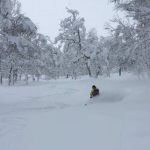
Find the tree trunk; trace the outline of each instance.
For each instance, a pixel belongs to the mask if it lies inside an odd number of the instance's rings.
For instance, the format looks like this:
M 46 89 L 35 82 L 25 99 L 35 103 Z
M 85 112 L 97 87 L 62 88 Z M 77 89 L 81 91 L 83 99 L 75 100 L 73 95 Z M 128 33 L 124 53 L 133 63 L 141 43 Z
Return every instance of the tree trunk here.
M 13 73 L 12 76 L 12 83 L 14 86 L 15 82 L 17 82 L 17 69 L 14 69 L 12 73 Z
M 1 56 L 0 57 L 0 82 L 1 86 L 3 83 L 2 70 L 2 69 Z
M 80 30 L 78 28 L 77 34 L 78 32 L 78 36 L 79 48 L 78 55 L 81 53 L 82 47 L 80 34 Z
M 3 82 L 3 77 L 1 72 L 0 74 L 0 83 L 2 86 Z
M 15 73 L 13 69 L 12 74 L 12 85 L 14 85 L 15 81 Z
M 91 70 L 89 66 L 88 67 L 88 63 L 86 63 L 87 70 L 90 77 L 92 76 Z
M 66 78 L 69 78 L 69 74 L 68 75 L 67 73 Z
M 107 67 L 107 77 L 110 77 L 110 70 L 108 66 Z
M 18 78 L 18 69 L 14 70 L 14 82 L 17 82 Z
M 32 77 L 33 82 L 35 82 L 35 78 L 33 74 Z
M 25 81 L 28 86 L 28 79 L 29 81 L 28 76 L 28 74 L 26 74 L 25 77 Z
M 11 65 L 9 72 L 8 81 L 8 85 L 10 86 L 12 82 L 12 69 L 13 69 Z
M 98 76 L 102 74 L 102 71 L 100 66 L 98 67 L 99 69 L 96 73 L 96 78 L 98 78 Z
M 119 71 L 119 76 L 123 75 L 122 74 L 122 68 L 120 66 Z

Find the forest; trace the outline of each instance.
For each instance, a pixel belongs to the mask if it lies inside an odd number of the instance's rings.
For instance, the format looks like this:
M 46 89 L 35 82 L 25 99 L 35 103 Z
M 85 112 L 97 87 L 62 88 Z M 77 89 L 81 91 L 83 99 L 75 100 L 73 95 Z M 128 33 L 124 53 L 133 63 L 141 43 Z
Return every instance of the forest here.
M 131 72 L 139 76 L 145 75 L 149 76 L 150 72 L 150 0 L 110 0 L 114 5 L 115 10 L 124 14 L 123 18 L 116 15 L 110 22 L 106 23 L 105 28 L 108 32 L 108 36 L 99 36 L 94 26 L 91 30 L 87 31 L 84 17 L 80 16 L 78 10 L 66 8 L 68 15 L 66 18 L 62 18 L 60 23 L 59 32 L 54 41 L 51 41 L 50 35 L 48 36 L 39 33 L 38 29 L 34 22 L 29 17 L 24 15 L 21 11 L 21 3 L 17 0 L 0 0 L 0 85 L 7 81 L 8 85 L 14 85 L 17 81 L 24 80 L 27 84 L 30 77 L 34 81 L 39 81 L 40 77 L 43 76 L 48 79 L 57 79 L 62 76 L 69 78 L 77 79 L 80 76 L 87 75 L 96 78 L 103 75 L 110 77 L 111 73 L 117 72 L 120 77 L 123 72 Z

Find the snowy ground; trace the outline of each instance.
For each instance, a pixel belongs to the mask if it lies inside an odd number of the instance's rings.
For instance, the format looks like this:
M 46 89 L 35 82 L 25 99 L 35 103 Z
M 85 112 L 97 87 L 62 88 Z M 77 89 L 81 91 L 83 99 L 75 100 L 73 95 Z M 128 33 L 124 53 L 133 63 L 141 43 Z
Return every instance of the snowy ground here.
M 146 80 L 140 80 L 128 74 L 120 78 L 114 74 L 111 78 L 91 79 L 87 78 L 79 79 L 76 81 L 69 79 L 70 80 L 63 79 L 55 81 L 55 80 L 47 82 L 42 82 L 25 86 L 5 87 L 7 86 L 0 87 L 0 150 L 150 150 L 150 81 Z M 89 91 L 93 83 L 100 87 L 101 96 L 93 99 L 93 103 L 86 106 L 84 104 L 89 102 Z

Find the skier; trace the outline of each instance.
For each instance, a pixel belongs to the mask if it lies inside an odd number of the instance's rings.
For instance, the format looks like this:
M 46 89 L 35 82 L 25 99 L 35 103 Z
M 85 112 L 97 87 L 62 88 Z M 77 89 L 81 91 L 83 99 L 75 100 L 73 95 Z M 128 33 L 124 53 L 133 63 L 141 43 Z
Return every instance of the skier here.
M 90 98 L 94 97 L 98 95 L 99 95 L 99 89 L 94 85 L 93 84 L 92 89 L 90 93 Z

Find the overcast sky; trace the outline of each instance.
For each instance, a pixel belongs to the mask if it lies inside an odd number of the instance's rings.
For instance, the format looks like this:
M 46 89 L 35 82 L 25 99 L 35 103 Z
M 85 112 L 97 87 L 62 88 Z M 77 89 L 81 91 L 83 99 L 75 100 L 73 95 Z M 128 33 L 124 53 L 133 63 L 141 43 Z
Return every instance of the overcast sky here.
M 114 13 L 112 4 L 109 3 L 109 0 L 21 0 L 22 6 L 22 11 L 26 16 L 30 17 L 39 28 L 39 32 L 44 34 L 50 36 L 52 40 L 58 35 L 59 25 L 60 21 L 67 16 L 67 15 L 65 7 L 66 7 L 79 10 L 80 16 L 85 18 L 85 24 L 88 30 L 93 27 L 97 29 L 99 35 L 105 35 L 106 33 L 104 30 L 104 24 L 114 17 Z

